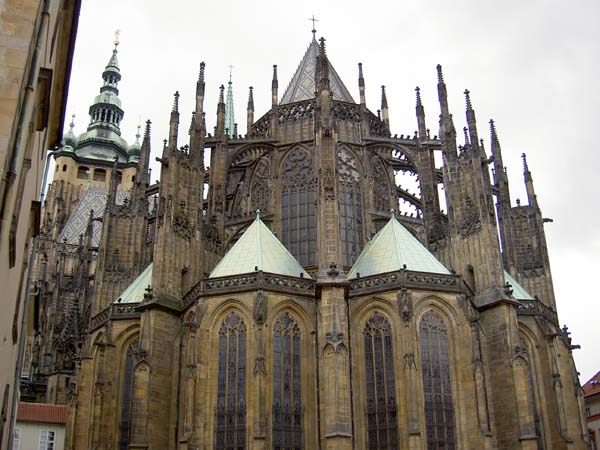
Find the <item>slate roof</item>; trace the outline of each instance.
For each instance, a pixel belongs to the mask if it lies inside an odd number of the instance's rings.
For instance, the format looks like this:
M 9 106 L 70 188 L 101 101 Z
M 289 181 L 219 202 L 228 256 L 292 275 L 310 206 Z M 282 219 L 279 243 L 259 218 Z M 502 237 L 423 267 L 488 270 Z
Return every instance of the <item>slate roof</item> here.
M 153 263 L 150 263 L 146 268 L 123 292 L 115 301 L 115 303 L 138 303 L 142 301 L 147 287 L 152 285 L 152 281 Z
M 513 297 L 518 300 L 534 300 L 534 297 L 529 294 L 522 285 L 515 280 L 507 271 L 504 271 L 504 281 L 512 286 L 513 293 Z
M 405 265 L 408 270 L 424 272 L 446 274 L 450 273 L 444 265 L 416 238 L 393 216 L 389 221 L 370 241 L 362 251 L 348 275 L 349 279 L 357 278 L 359 273 L 362 277 L 400 270 Z
M 313 38 L 291 81 L 282 98 L 279 104 L 286 104 L 315 98 L 315 81 L 316 59 L 319 53 L 319 43 Z M 330 83 L 333 99 L 345 102 L 355 103 L 352 97 L 330 62 L 329 63 L 329 75 Z
M 17 412 L 17 422 L 51 423 L 54 424 L 66 424 L 67 418 L 67 409 L 66 405 L 62 405 L 38 403 L 19 402 Z
M 223 277 L 255 272 L 256 270 L 283 275 L 298 277 L 302 274 L 306 278 L 310 278 L 310 276 L 277 238 L 273 234 L 258 216 L 212 271 L 209 278 Z
M 79 244 L 79 234 L 85 234 L 89 218 L 90 212 L 93 208 L 95 218 L 102 216 L 106 207 L 107 189 L 94 187 L 88 187 L 80 199 L 59 236 L 58 240 L 59 244 L 65 242 L 75 245 Z M 92 246 L 98 246 L 100 240 L 102 225 L 100 221 L 95 221 L 93 225 L 94 229 L 93 233 L 92 242 Z M 129 195 L 129 191 L 117 191 L 117 204 L 123 204 L 125 200 Z
M 600 371 L 589 380 L 583 385 L 584 397 L 587 397 L 598 394 L 600 393 Z

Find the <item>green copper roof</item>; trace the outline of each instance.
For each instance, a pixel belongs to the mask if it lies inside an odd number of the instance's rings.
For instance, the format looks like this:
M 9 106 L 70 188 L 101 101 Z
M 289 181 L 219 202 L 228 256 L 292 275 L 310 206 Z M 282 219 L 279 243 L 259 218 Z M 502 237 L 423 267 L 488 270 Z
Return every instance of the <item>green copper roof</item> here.
M 313 39 L 310 44 L 279 104 L 286 104 L 315 98 L 315 77 L 316 59 L 319 53 L 319 45 L 313 35 Z M 355 103 L 352 97 L 339 76 L 329 61 L 329 80 L 333 99 L 345 102 Z
M 298 277 L 302 274 L 305 278 L 310 278 L 309 275 L 257 215 L 256 219 L 212 271 L 209 278 L 224 277 L 254 272 L 258 270 L 283 275 Z
M 512 286 L 513 293 L 513 297 L 518 300 L 534 300 L 534 298 L 525 290 L 523 286 L 516 281 L 507 271 L 504 271 L 504 281 Z
M 359 274 L 362 277 L 399 270 L 405 265 L 408 270 L 433 273 L 449 274 L 449 272 L 426 247 L 421 244 L 410 232 L 392 216 L 386 225 L 376 234 L 362 251 L 348 275 L 349 279 L 357 278 Z
M 143 301 L 146 288 L 152 285 L 152 281 L 153 263 L 150 263 L 146 269 L 131 283 L 115 301 L 115 303 L 138 303 Z

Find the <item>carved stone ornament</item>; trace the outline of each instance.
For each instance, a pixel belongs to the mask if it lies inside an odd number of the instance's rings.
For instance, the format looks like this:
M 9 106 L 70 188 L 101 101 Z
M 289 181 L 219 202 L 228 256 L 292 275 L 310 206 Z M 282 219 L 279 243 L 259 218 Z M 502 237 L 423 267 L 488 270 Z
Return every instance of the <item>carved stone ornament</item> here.
M 328 343 L 333 348 L 334 352 L 337 352 L 338 348 L 343 342 L 344 334 L 336 329 L 334 328 L 333 330 L 326 332 L 325 337 L 327 345 Z
M 335 200 L 334 178 L 332 169 L 326 169 L 322 179 L 323 193 L 325 200 Z
M 192 227 L 191 222 L 188 217 L 186 213 L 186 205 L 183 200 L 180 204 L 179 211 L 174 215 L 173 219 L 172 228 L 174 233 L 187 240 L 191 239 L 192 235 Z
M 413 370 L 411 369 L 417 370 L 414 353 L 410 352 L 409 352 L 404 355 L 404 368 L 406 369 Z
M 256 296 L 254 303 L 253 313 L 253 317 L 257 325 L 261 326 L 265 323 L 267 316 L 267 300 L 265 295 L 263 291 L 259 290 Z
M 266 375 L 265 360 L 264 356 L 262 354 L 260 355 L 259 355 L 255 358 L 254 375 L 259 375 L 264 376 Z
M 413 314 L 413 308 L 411 296 L 410 292 L 405 288 L 403 287 L 397 295 L 397 303 L 400 316 L 403 321 L 408 325 L 412 318 Z
M 339 268 L 338 270 L 337 265 L 335 262 L 331 262 L 327 271 L 327 274 L 331 277 L 337 277 L 339 274 Z

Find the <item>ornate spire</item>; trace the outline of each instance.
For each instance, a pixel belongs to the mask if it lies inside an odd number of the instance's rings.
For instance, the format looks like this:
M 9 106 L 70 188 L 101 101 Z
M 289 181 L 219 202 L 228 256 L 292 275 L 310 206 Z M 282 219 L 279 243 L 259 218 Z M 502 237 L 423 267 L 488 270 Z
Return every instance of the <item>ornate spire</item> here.
M 525 182 L 527 195 L 528 199 L 528 204 L 531 206 L 537 207 L 537 197 L 534 189 L 532 176 L 527 163 L 526 154 L 524 153 L 522 154 L 523 164 L 524 178 Z
M 483 149 L 478 145 L 479 143 L 478 133 L 476 123 L 475 113 L 472 106 L 470 95 L 470 91 L 467 89 L 465 89 L 464 94 L 465 94 L 466 108 L 466 117 L 467 121 L 470 140 L 471 147 L 476 151 L 472 152 L 474 157 L 479 157 L 484 158 L 485 156 Z
M 382 92 L 381 97 L 381 107 L 383 119 L 384 122 L 387 126 L 389 129 L 389 116 L 387 99 L 384 85 L 382 85 L 381 88 Z
M 111 56 L 102 74 L 103 84 L 100 89 L 100 93 L 95 99 L 89 110 L 90 118 L 89 130 L 96 127 L 108 128 L 120 135 L 119 123 L 122 119 L 124 114 L 121 108 L 121 102 L 118 96 L 118 84 L 121 79 L 121 75 L 118 63 L 117 54 L 117 49 L 119 44 L 118 37 L 118 33 L 116 33 L 115 46 Z
M 360 97 L 360 103 L 362 106 L 366 106 L 365 87 L 364 77 L 363 74 L 362 63 L 359 62 L 358 65 L 359 74 L 358 77 L 359 93 Z
M 230 75 L 228 83 L 225 113 L 225 127 L 230 137 L 233 136 L 234 130 L 234 125 L 235 121 L 234 114 L 233 91 L 232 86 L 232 75 L 231 70 L 234 66 L 230 66 Z
M 272 106 L 276 106 L 278 102 L 278 82 L 277 65 L 273 65 L 272 89 Z
M 219 101 L 217 107 L 217 122 L 215 132 L 217 136 L 222 136 L 225 132 L 225 107 L 224 92 L 225 88 L 223 84 L 219 88 Z
M 247 133 L 249 133 L 254 122 L 254 107 L 253 92 L 253 88 L 251 85 L 249 88 L 248 100 L 247 111 Z
M 427 129 L 425 119 L 425 115 L 424 108 L 422 104 L 420 92 L 420 88 L 418 86 L 415 88 L 416 96 L 416 112 L 418 127 L 419 136 L 423 140 L 427 138 Z
M 169 146 L 171 150 L 177 149 L 177 144 L 179 121 L 179 98 L 180 94 L 177 90 L 174 94 L 173 106 L 170 117 L 169 130 Z

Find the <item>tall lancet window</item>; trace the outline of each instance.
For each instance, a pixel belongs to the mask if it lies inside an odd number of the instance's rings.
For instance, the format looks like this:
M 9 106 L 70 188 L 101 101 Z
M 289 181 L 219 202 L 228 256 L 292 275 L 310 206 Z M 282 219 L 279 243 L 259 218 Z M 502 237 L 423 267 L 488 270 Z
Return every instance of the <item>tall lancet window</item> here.
M 394 369 L 394 358 L 391 327 L 389 321 L 376 311 L 366 323 L 363 331 L 365 352 L 366 404 L 367 436 L 367 449 L 372 450 L 394 450 L 398 448 L 397 408 Z
M 274 326 L 273 349 L 273 393 L 272 416 L 272 450 L 302 450 L 302 411 L 301 388 L 301 369 L 300 330 L 297 323 L 287 312 L 277 319 Z
M 299 148 L 294 148 L 284 161 L 282 172 L 283 187 L 282 192 L 282 242 L 296 259 L 304 266 L 316 265 L 316 215 L 314 177 L 312 157 L 309 153 Z
M 351 267 L 363 248 L 363 235 L 362 218 L 361 177 L 354 158 L 347 150 L 343 149 L 338 154 L 338 158 L 337 167 L 339 179 L 339 199 L 340 231 L 342 251 L 342 261 L 344 266 Z
M 119 429 L 119 450 L 127 450 L 130 443 L 131 433 L 131 415 L 133 395 L 134 369 L 136 356 L 138 352 L 139 344 L 137 340 L 127 347 L 122 375 L 121 400 L 121 405 Z
M 242 319 L 232 311 L 224 320 L 219 331 L 218 358 L 218 378 L 215 435 L 215 450 L 241 450 L 246 449 L 246 326 Z
M 440 315 L 432 311 L 427 311 L 421 319 L 419 327 L 421 347 L 422 376 L 423 380 L 427 450 L 452 450 L 456 448 L 455 439 L 454 411 L 453 411 L 448 352 L 448 338 L 447 327 Z

